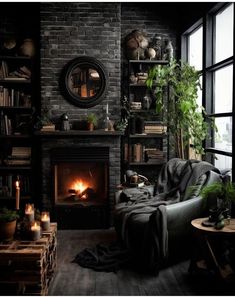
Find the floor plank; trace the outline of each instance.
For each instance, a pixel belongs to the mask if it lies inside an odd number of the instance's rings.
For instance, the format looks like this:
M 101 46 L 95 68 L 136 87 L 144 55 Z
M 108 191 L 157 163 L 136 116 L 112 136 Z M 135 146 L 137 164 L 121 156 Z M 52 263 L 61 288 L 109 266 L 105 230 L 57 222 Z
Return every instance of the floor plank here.
M 200 274 L 191 275 L 188 273 L 189 261 L 186 261 L 173 265 L 161 270 L 158 276 L 146 275 L 140 273 L 129 269 L 124 269 L 120 270 L 116 273 L 112 272 L 97 272 L 90 269 L 80 267 L 77 263 L 72 263 L 72 261 L 77 254 L 85 248 L 94 246 L 99 243 L 107 244 L 116 240 L 116 235 L 113 228 L 105 230 L 58 230 L 58 252 L 57 269 L 53 279 L 50 284 L 49 291 L 49 295 L 54 296 L 148 296 L 173 296 L 214 295 L 235 295 L 235 290 L 232 286 L 222 285 L 214 280 L 211 276 Z

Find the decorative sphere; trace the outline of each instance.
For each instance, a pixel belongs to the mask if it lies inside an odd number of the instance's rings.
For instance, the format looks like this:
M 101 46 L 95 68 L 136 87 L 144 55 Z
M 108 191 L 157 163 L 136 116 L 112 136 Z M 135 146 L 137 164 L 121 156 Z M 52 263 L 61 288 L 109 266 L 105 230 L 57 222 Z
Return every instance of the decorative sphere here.
M 148 48 L 146 52 L 146 55 L 149 56 L 147 57 L 151 59 L 155 58 L 156 54 L 156 51 L 152 48 Z

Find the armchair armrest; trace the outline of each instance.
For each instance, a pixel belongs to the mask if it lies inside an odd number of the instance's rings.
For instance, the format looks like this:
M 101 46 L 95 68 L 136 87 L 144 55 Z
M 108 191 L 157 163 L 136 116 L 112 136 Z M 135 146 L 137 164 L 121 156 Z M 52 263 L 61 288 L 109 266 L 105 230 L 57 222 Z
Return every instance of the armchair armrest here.
M 168 239 L 169 253 L 169 258 L 177 252 L 179 255 L 179 251 L 183 252 L 187 251 L 186 247 L 192 242 L 189 239 L 192 231 L 191 220 L 196 218 L 205 216 L 206 204 L 201 196 L 197 196 L 189 200 L 184 201 L 174 204 L 168 205 L 166 206 L 167 222 Z

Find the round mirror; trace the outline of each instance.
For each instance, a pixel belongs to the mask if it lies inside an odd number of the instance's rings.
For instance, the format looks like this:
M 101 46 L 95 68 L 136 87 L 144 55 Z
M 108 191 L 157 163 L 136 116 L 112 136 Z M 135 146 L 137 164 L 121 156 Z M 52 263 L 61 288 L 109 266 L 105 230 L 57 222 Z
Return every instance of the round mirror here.
M 104 65 L 98 60 L 92 57 L 82 56 L 72 60 L 67 64 L 65 66 L 62 72 L 60 85 L 61 87 L 61 91 L 65 98 L 73 104 L 82 108 L 88 108 L 97 105 L 104 97 L 107 88 L 107 84 L 108 80 L 106 71 Z

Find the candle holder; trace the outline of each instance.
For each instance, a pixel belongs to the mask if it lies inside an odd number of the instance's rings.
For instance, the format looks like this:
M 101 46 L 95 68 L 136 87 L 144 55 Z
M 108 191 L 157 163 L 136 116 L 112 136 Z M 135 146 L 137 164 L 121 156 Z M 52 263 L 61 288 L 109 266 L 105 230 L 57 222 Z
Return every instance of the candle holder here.
M 31 240 L 35 241 L 40 239 L 41 237 L 41 230 L 40 223 L 36 221 L 33 221 L 31 224 L 30 230 Z
M 34 204 L 26 204 L 25 207 L 25 216 L 26 220 L 30 223 L 34 221 Z
M 50 227 L 50 216 L 49 212 L 44 211 L 44 212 L 41 213 L 41 227 L 43 231 L 48 231 Z

